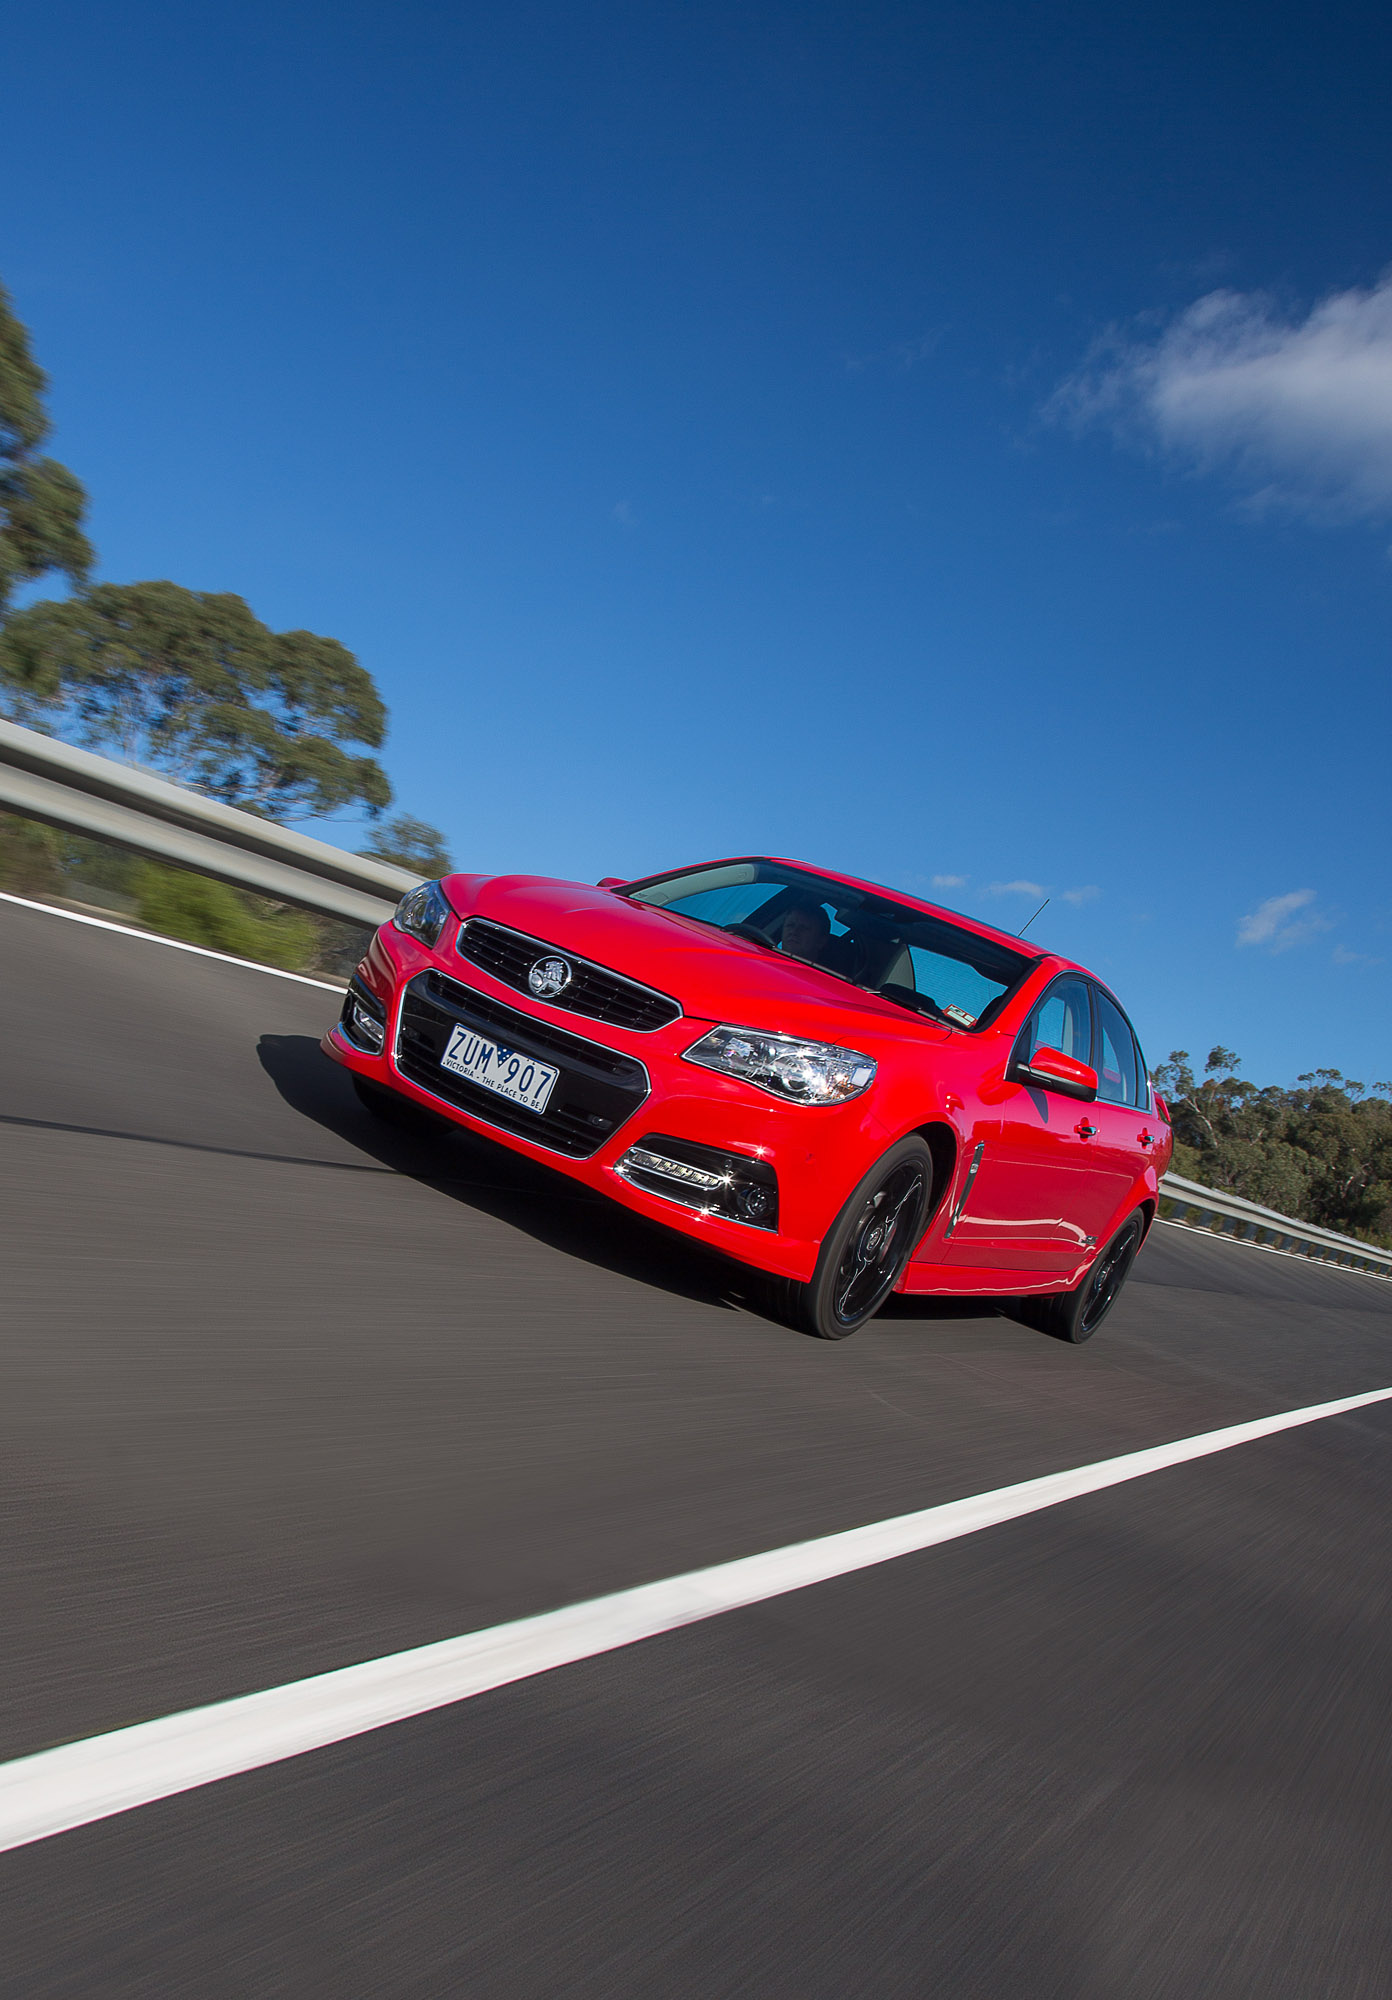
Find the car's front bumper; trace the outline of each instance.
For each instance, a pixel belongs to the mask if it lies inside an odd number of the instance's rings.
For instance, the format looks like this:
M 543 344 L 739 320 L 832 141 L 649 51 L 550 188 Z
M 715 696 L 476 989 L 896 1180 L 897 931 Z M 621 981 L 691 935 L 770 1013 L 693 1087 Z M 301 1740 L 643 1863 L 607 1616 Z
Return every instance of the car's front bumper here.
M 854 1185 L 886 1143 L 865 1098 L 838 1107 L 786 1105 L 749 1085 L 682 1060 L 686 1051 L 713 1023 L 686 1017 L 649 1034 L 620 1029 L 527 999 L 452 952 L 430 951 L 389 925 L 378 933 L 356 976 L 358 1019 L 353 1019 L 353 991 L 322 1045 L 335 1060 L 470 1129 L 563 1172 L 652 1219 L 764 1270 L 800 1279 L 810 1278 L 821 1239 Z M 562 1070 L 542 1117 L 442 1069 L 438 1055 L 452 1020 Z M 772 1188 L 777 1228 L 768 1227 L 768 1205 L 753 1190 Z M 380 1024 L 381 1047 L 363 1024 L 364 1015 Z

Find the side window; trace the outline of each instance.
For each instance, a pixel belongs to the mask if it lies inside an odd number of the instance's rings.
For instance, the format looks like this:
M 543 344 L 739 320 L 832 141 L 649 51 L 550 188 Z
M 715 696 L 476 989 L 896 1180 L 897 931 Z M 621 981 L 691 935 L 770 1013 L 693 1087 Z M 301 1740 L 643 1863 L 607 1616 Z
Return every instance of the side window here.
M 1143 1089 L 1135 1040 L 1128 1022 L 1110 998 L 1099 990 L 1095 990 L 1098 1018 L 1099 1041 L 1097 1067 L 1099 1083 L 1098 1098 L 1103 1101 L 1135 1106 L 1143 1103 Z
M 1137 1104 L 1142 1109 L 1155 1110 L 1155 1103 L 1152 1097 L 1150 1077 L 1143 1052 L 1133 1030 L 1132 1035 L 1137 1064 L 1138 1090 Z
M 1037 1048 L 1047 1046 L 1084 1063 L 1092 1063 L 1092 1035 L 1090 1002 L 1086 983 L 1080 978 L 1069 976 L 1057 981 L 1043 996 L 1026 1023 L 1016 1047 L 1016 1059 L 1027 1062 Z

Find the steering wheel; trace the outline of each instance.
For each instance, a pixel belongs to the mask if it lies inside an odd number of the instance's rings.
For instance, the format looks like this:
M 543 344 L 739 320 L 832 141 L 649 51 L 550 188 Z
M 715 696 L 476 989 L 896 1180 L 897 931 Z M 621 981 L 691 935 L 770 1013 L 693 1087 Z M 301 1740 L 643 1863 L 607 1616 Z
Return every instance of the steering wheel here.
M 870 952 L 864 940 L 848 932 L 843 939 L 834 941 L 844 943 L 848 938 L 852 948 L 849 966 L 840 974 L 857 985 L 862 983 L 870 962 Z
M 772 947 L 774 942 L 769 935 L 750 922 L 740 921 L 723 926 L 725 934 L 742 937 Z

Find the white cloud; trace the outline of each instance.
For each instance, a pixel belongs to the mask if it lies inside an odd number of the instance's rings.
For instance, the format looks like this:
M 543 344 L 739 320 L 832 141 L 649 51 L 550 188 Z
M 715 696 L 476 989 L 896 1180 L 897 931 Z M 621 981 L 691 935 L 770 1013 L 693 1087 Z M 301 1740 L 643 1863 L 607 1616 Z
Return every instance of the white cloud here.
M 1331 927 L 1330 920 L 1310 907 L 1315 901 L 1315 890 L 1303 889 L 1266 899 L 1253 912 L 1239 919 L 1235 943 L 1238 947 L 1261 946 L 1272 952 L 1284 951 Z
M 987 886 L 986 893 L 992 895 L 1025 895 L 1038 898 L 1045 897 L 1048 893 L 1045 887 L 1032 881 L 1020 879 L 1007 882 L 992 883 Z
M 636 525 L 637 519 L 630 500 L 619 500 L 611 510 L 611 517 L 623 527 L 631 527 Z
M 931 883 L 934 888 L 957 888 L 965 886 L 969 878 L 963 875 L 949 874 L 935 874 L 931 879 Z
M 1101 893 L 1098 885 L 1086 885 L 1079 887 L 1062 891 L 1062 900 L 1077 906 L 1095 899 Z
M 1285 317 L 1267 294 L 1215 290 L 1163 325 L 1140 322 L 1127 334 L 1112 332 L 1051 398 L 1045 414 L 1080 426 L 1103 422 L 1125 439 L 1159 445 L 1203 469 L 1226 468 L 1255 502 L 1343 518 L 1392 514 L 1392 277 L 1389 271 L 1374 287 L 1333 293 L 1300 318 Z

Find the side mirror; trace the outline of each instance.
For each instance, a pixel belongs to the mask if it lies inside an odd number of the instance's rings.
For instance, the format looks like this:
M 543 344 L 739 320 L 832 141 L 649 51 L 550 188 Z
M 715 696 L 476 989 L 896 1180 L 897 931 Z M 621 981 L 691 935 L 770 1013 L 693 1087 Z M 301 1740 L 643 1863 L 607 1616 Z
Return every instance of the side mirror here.
M 610 877 L 600 878 L 596 886 L 606 889 L 624 886 L 626 878 Z
M 1098 1093 L 1098 1075 L 1092 1067 L 1053 1048 L 1043 1046 L 1036 1049 L 1027 1062 L 1015 1062 L 1011 1069 L 1012 1080 L 1035 1084 L 1058 1093 L 1087 1102 L 1095 1100 Z

